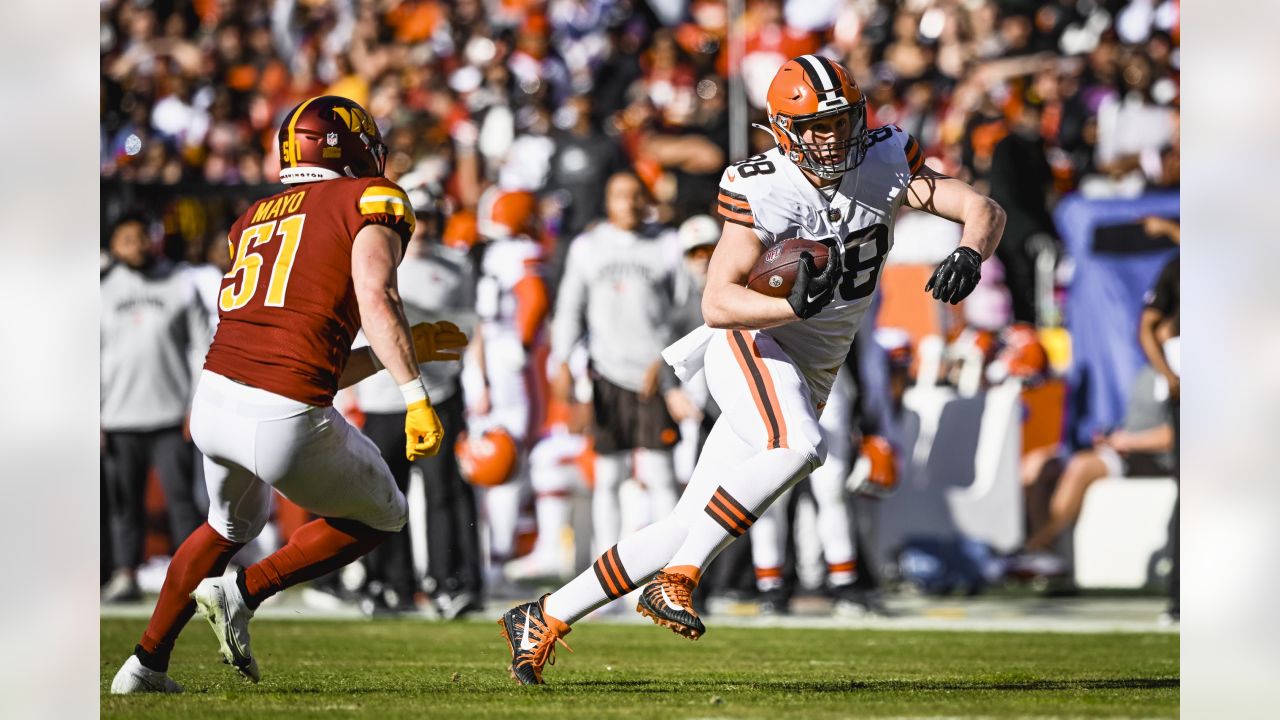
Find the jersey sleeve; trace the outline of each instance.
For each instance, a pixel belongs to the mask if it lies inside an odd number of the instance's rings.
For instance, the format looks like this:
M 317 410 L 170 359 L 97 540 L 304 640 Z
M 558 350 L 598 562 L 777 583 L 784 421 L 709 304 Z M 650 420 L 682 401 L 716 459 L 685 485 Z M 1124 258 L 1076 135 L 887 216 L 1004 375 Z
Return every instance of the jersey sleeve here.
M 916 138 L 908 133 L 904 132 L 905 138 L 903 145 L 907 164 L 909 169 L 910 175 L 914 178 L 924 166 L 924 155 L 922 147 Z
M 410 201 L 405 192 L 394 182 L 381 178 L 375 178 L 363 188 L 357 202 L 357 209 L 361 219 L 360 226 L 369 225 L 384 225 L 399 233 L 403 244 L 407 244 L 417 221 Z
M 746 193 L 745 184 L 738 175 L 739 169 L 731 165 L 726 169 L 721 178 L 717 200 L 717 208 L 719 215 L 727 221 L 751 228 L 755 228 L 755 221 L 750 202 Z

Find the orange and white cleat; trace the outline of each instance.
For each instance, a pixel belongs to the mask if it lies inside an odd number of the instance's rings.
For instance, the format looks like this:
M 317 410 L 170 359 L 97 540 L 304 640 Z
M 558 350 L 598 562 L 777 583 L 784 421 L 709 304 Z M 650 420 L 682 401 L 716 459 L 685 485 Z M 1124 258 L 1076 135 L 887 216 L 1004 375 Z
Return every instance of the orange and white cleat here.
M 544 596 L 537 601 L 519 605 L 507 611 L 498 622 L 512 654 L 509 670 L 513 678 L 522 685 L 543 684 L 542 673 L 545 664 L 555 665 L 555 644 L 559 643 L 572 653 L 572 649 L 561 639 L 572 630 L 569 625 L 544 613 L 543 608 Z
M 679 635 L 694 640 L 705 634 L 706 629 L 693 605 L 691 595 L 697 584 L 697 580 L 689 575 L 678 572 L 663 571 L 658 573 L 644 588 L 637 605 L 637 612 L 651 619 L 657 624 L 668 628 Z

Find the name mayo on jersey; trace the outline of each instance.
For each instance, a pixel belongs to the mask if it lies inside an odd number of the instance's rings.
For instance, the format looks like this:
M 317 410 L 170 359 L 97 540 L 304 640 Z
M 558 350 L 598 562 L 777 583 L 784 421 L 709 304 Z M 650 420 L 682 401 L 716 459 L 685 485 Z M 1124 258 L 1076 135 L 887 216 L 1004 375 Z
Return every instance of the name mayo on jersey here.
M 819 375 L 828 389 L 835 376 L 830 370 L 842 364 L 877 288 L 881 268 L 893 243 L 894 216 L 905 199 L 905 189 L 924 164 L 919 142 L 895 126 L 885 126 L 868 132 L 868 150 L 863 163 L 843 176 L 830 200 L 806 178 L 802 171 L 776 148 L 728 167 L 721 178 L 718 200 L 719 212 L 725 220 L 751 228 L 766 248 L 789 239 L 802 238 L 843 246 L 844 278 L 832 302 L 816 316 L 763 331 L 773 337 L 802 369 Z
M 227 378 L 315 406 L 330 405 L 360 323 L 351 274 L 351 254 L 355 236 L 366 224 L 389 226 L 406 245 L 414 227 L 414 213 L 404 190 L 384 178 L 341 178 L 293 187 L 256 203 L 233 224 L 228 240 L 233 265 L 222 281 L 218 300 L 219 324 L 204 367 Z

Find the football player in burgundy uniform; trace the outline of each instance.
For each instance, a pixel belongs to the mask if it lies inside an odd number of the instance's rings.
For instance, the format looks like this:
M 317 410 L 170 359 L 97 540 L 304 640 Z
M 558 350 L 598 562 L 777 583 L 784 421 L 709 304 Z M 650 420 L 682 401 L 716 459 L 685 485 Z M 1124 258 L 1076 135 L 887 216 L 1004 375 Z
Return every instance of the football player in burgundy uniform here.
M 436 326 L 409 328 L 397 290 L 397 269 L 416 219 L 403 189 L 383 177 L 386 149 L 373 119 L 357 104 L 345 98 L 321 95 L 293 108 L 279 131 L 280 179 L 288 188 L 251 206 L 232 226 L 228 241 L 233 266 L 223 279 L 218 301 L 219 324 L 192 402 L 191 435 L 203 454 L 210 505 L 208 520 L 176 551 L 148 626 L 134 652 L 112 681 L 112 693 L 181 691 L 166 671 L 176 637 L 199 605 L 215 631 L 224 660 L 255 683 L 261 675 L 249 645 L 248 622 L 261 602 L 284 588 L 321 576 L 366 554 L 406 523 L 407 505 L 377 447 L 331 407 L 335 392 L 384 366 L 400 387 L 406 403 L 406 454 L 410 460 L 438 453 L 443 431 L 419 371 L 418 360 L 458 358 L 437 352 Z M 272 488 L 319 517 L 297 531 L 283 548 L 232 577 L 221 577 L 234 552 L 261 532 L 268 518 Z M 371 348 L 351 351 L 354 334 L 362 327 Z M 458 347 L 466 338 L 454 338 L 442 345 Z

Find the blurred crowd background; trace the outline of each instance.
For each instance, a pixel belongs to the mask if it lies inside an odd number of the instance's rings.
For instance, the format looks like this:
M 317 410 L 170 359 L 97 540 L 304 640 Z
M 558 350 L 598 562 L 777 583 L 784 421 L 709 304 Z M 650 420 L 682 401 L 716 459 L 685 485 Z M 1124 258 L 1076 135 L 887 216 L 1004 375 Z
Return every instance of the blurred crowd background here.
M 493 187 L 534 193 L 538 202 L 537 240 L 547 254 L 540 270 L 553 301 L 571 243 L 605 216 L 606 181 L 618 171 L 634 172 L 651 200 L 645 219 L 675 229 L 696 216 L 715 215 L 716 184 L 731 155 L 731 107 L 740 88 L 747 110 L 741 122 L 764 122 L 763 97 L 775 70 L 790 57 L 819 52 L 846 65 L 866 95 L 870 127 L 894 123 L 919 139 L 930 167 L 972 183 L 1004 205 L 1009 217 L 1006 235 L 979 291 L 957 311 L 926 305 L 928 329 L 904 328 L 905 342 L 895 337 L 888 290 L 877 333 L 885 356 L 903 367 L 908 387 L 920 382 L 921 335 L 935 330 L 947 348 L 925 385 L 962 383 L 946 362 L 978 353 L 985 367 L 1004 362 L 1002 372 L 983 372 L 983 387 L 1010 375 L 1010 353 L 1030 344 L 1029 363 L 1012 371 L 1030 386 L 1056 381 L 1064 388 L 1052 412 L 1061 417 L 1049 450 L 1026 455 L 1027 535 L 1049 523 L 1055 487 L 1040 482 L 1046 456 L 1066 464 L 1123 424 L 1124 408 L 1092 424 L 1084 407 L 1099 380 L 1072 374 L 1086 345 L 1072 327 L 1087 312 L 1106 312 L 1071 294 L 1100 253 L 1141 255 L 1143 270 L 1124 276 L 1130 291 L 1120 313 L 1132 318 L 1131 355 L 1141 357 L 1137 321 L 1147 292 L 1177 242 L 1176 195 L 1179 182 L 1179 3 L 1174 0 L 1059 0 L 1048 2 L 973 0 L 746 0 L 740 15 L 724 0 L 273 0 L 101 0 L 101 106 L 102 246 L 104 271 L 120 260 L 111 238 L 123 224 L 140 233 L 148 251 L 178 267 L 226 269 L 226 231 L 252 200 L 277 191 L 276 131 L 288 110 L 314 94 L 338 94 L 360 102 L 376 119 L 391 150 L 386 173 L 427 206 L 438 222 L 431 231 L 465 247 L 479 240 L 473 226 L 483 192 Z M 930 267 L 954 246 L 959 230 L 902 218 L 890 264 Z M 1133 226 L 1104 242 L 1090 233 L 1085 253 L 1068 241 L 1072 202 L 1125 210 L 1108 221 Z M 1018 565 L 1026 575 L 1061 573 L 1061 567 L 1037 561 Z M 767 133 L 751 130 L 748 154 L 772 147 Z M 1152 211 L 1144 201 L 1174 197 L 1173 213 Z M 741 62 L 729 62 L 730 33 L 743 39 Z M 1155 368 L 1176 401 L 1177 375 Z M 104 552 L 104 583 L 122 563 Z M 112 597 L 134 598 L 135 589 L 116 583 Z M 104 523 L 119 524 L 122 516 L 104 503 Z M 1126 387 L 1138 373 L 1136 366 L 1119 374 Z M 162 541 L 147 554 L 168 554 Z M 113 465 L 104 440 L 104 469 Z M 1161 325 L 1161 341 L 1177 333 Z

